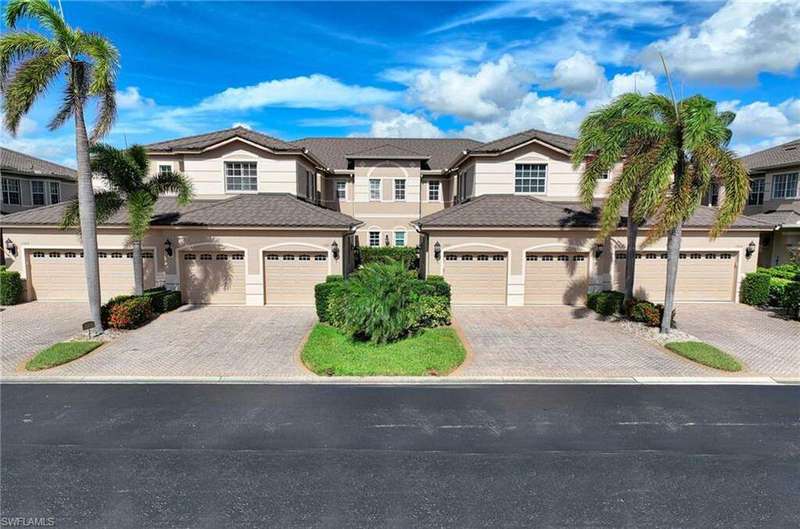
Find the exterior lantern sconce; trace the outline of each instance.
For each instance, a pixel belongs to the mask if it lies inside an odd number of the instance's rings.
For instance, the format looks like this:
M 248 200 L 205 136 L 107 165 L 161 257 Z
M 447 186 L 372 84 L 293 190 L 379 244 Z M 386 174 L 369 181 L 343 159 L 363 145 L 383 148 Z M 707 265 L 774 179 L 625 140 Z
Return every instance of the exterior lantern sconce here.
M 755 253 L 756 249 L 756 245 L 754 241 L 751 241 L 748 245 L 745 250 L 745 254 L 747 259 L 750 259 L 753 254 Z
M 385 246 L 390 246 L 390 239 L 388 233 L 387 235 L 386 233 L 384 243 L 385 241 Z
M 338 243 L 334 240 L 331 245 L 331 249 L 333 257 L 333 258 L 338 260 L 339 256 L 339 247 Z
M 598 259 L 603 255 L 604 249 L 604 245 L 599 243 L 595 245 L 594 251 L 594 255 L 596 259 Z
M 437 241 L 434 245 L 434 256 L 437 261 L 440 260 L 441 256 L 442 249 L 441 244 Z
M 164 243 L 164 246 L 166 255 L 171 257 L 173 254 L 172 246 L 172 242 L 168 239 L 166 239 Z
M 11 255 L 16 256 L 17 254 L 17 247 L 9 237 L 5 242 L 5 248 Z

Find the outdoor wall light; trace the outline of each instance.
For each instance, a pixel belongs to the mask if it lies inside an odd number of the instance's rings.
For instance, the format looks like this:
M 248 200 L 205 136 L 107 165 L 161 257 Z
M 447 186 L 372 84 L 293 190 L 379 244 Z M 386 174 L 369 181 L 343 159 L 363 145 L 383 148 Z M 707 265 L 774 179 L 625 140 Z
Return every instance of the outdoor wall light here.
M 331 245 L 331 249 L 334 260 L 339 258 L 339 247 L 338 243 L 334 240 Z
M 442 249 L 441 244 L 437 241 L 434 245 L 434 256 L 436 260 L 440 260 L 441 256 Z
M 595 258 L 598 259 L 603 255 L 604 249 L 604 245 L 599 243 L 595 245 L 594 254 Z
M 385 246 L 390 246 L 390 239 L 388 234 L 386 234 L 385 237 Z
M 17 247 L 9 237 L 5 242 L 5 248 L 12 256 L 16 256 L 17 254 Z
M 164 246 L 166 255 L 171 257 L 173 253 L 172 247 L 172 243 L 169 239 L 165 239 Z
M 753 254 L 755 253 L 756 249 L 756 245 L 754 241 L 751 241 L 748 245 L 745 250 L 746 258 L 750 259 Z

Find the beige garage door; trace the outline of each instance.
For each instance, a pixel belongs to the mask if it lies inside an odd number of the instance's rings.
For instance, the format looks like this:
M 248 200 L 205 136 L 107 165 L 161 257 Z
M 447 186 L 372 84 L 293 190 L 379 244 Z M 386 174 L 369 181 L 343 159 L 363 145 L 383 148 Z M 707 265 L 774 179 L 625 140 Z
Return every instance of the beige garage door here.
M 83 252 L 79 249 L 46 249 L 33 251 L 29 255 L 30 279 L 35 299 L 45 301 L 87 301 Z M 100 271 L 101 297 L 103 303 L 114 296 L 133 293 L 134 283 L 132 253 L 124 250 L 98 250 Z M 153 252 L 145 250 L 143 254 L 144 259 L 144 288 L 155 287 L 155 277 Z
M 264 253 L 264 264 L 266 304 L 275 305 L 294 305 L 298 304 L 309 305 L 314 304 L 314 286 L 318 283 L 324 282 L 329 271 L 328 253 L 296 252 L 281 252 L 279 253 Z
M 526 253 L 525 272 L 525 305 L 569 305 L 580 304 L 584 302 L 588 286 L 588 254 L 584 253 L 567 252 L 563 253 Z
M 729 252 L 712 252 L 690 251 L 681 253 L 676 292 L 676 301 L 682 302 L 701 301 L 732 301 L 734 297 L 736 254 Z M 661 252 L 637 253 L 634 291 L 636 296 L 653 301 L 663 301 L 664 297 L 666 277 L 666 253 Z M 625 252 L 616 252 L 616 282 L 620 290 L 624 288 Z
M 181 289 L 184 302 L 195 304 L 222 304 L 241 305 L 245 303 L 245 264 L 243 252 L 229 251 L 197 251 L 195 252 L 182 252 L 180 256 L 181 274 Z
M 506 297 L 507 277 L 507 254 L 475 253 L 446 253 L 444 259 L 444 277 L 451 286 L 452 292 L 452 303 L 459 304 L 502 305 L 507 303 Z

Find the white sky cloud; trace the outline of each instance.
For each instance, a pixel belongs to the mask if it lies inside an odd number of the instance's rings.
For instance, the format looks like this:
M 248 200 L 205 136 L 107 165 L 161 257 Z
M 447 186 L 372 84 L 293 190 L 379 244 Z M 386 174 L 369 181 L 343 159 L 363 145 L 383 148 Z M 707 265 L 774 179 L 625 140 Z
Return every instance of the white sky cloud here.
M 443 137 L 445 134 L 437 127 L 425 118 L 419 115 L 400 112 L 388 109 L 378 108 L 372 114 L 373 120 L 368 136 L 379 137 L 434 138 Z
M 730 110 L 736 113 L 736 117 L 731 126 L 733 134 L 733 149 L 742 154 L 792 140 L 800 137 L 800 98 L 790 98 L 777 105 L 771 105 L 767 102 L 759 101 L 743 105 L 737 100 L 721 102 L 718 106 L 720 110 Z
M 134 86 L 129 86 L 123 90 L 116 92 L 116 97 L 117 107 L 122 110 L 130 110 L 154 107 L 156 102 L 151 98 L 143 97 L 140 93 L 139 88 Z
M 580 52 L 575 52 L 572 56 L 557 63 L 553 70 L 552 78 L 549 84 L 551 87 L 560 88 L 563 94 L 569 95 L 590 96 L 604 89 L 605 79 L 605 70 L 590 57 Z
M 617 74 L 609 81 L 609 96 L 613 98 L 625 93 L 632 92 L 637 92 L 644 95 L 657 92 L 657 80 L 651 73 L 644 71 L 637 71 L 629 74 Z

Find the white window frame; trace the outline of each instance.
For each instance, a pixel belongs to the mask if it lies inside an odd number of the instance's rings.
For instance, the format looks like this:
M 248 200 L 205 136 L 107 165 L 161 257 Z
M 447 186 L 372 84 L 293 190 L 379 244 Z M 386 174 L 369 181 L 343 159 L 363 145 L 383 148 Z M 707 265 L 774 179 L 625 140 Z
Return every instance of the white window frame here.
M 404 230 L 396 230 L 393 234 L 394 241 L 394 246 L 399 247 L 405 247 L 407 244 L 407 232 Z M 398 244 L 398 236 L 402 234 L 402 244 Z
M 20 179 L 14 178 L 2 177 L 2 202 L 11 205 L 21 205 L 21 183 Z M 12 193 L 15 193 L 17 198 L 16 203 L 10 200 Z M 16 190 L 11 190 L 11 185 L 13 182 L 16 186 Z
M 243 160 L 239 161 L 235 160 L 225 160 L 223 163 L 223 173 L 225 189 L 225 193 L 230 194 L 258 194 L 258 162 L 251 160 Z M 256 187 L 253 191 L 252 189 L 242 190 L 230 189 L 228 179 L 230 178 L 254 178 Z M 229 177 L 228 172 L 229 163 L 231 165 L 238 164 L 242 164 L 242 173 L 244 173 L 244 165 L 253 165 L 255 168 L 255 176 L 249 175 L 245 177 L 243 174 L 239 176 L 233 175 Z
M 758 177 L 750 179 L 750 191 L 748 195 L 748 199 L 747 204 L 751 206 L 756 206 L 763 205 L 765 197 L 766 181 L 766 177 Z M 754 183 L 759 181 L 759 190 L 754 190 Z M 759 199 L 753 200 L 753 197 L 760 197 Z
M 383 183 L 381 179 L 375 178 L 370 178 L 368 182 L 368 193 L 369 201 L 382 201 L 382 191 Z M 377 182 L 377 197 L 373 197 L 373 190 L 372 186 L 373 182 Z
M 30 188 L 31 206 L 43 206 L 47 205 L 47 193 L 45 183 L 45 181 L 41 180 L 30 180 Z M 34 184 L 41 184 L 41 192 L 34 193 Z M 41 203 L 36 203 L 34 199 L 34 194 L 41 195 Z
M 798 183 L 800 180 L 800 173 L 794 172 L 789 173 L 773 174 L 772 187 L 772 199 L 793 199 L 798 197 Z M 777 194 L 778 187 L 777 184 L 778 177 L 783 177 L 785 181 L 782 187 L 783 192 L 782 196 Z M 788 184 L 792 178 L 794 180 L 793 187 Z
M 371 247 L 380 247 L 380 242 L 381 232 L 372 230 L 368 232 L 368 246 Z M 373 234 L 377 234 L 377 244 L 373 244 L 373 240 L 372 238 Z
M 172 173 L 172 165 L 170 164 L 159 164 L 158 166 L 157 175 L 160 176 Z
M 394 178 L 393 181 L 393 191 L 392 195 L 393 197 L 393 201 L 401 202 L 405 202 L 407 199 L 407 178 Z M 398 182 L 402 182 L 402 198 L 398 198 Z
M 442 189 L 442 184 L 441 180 L 428 180 L 427 199 L 428 202 L 443 202 Z M 431 198 L 432 184 L 435 184 L 436 194 L 437 198 Z
M 348 199 L 347 180 L 343 179 L 338 179 L 334 181 L 334 193 L 336 200 L 342 200 L 347 201 Z M 344 196 L 339 196 L 339 185 L 343 183 L 344 189 Z
M 545 163 L 515 163 L 514 168 L 514 193 L 524 195 L 543 195 L 547 194 L 549 177 L 549 164 Z M 541 191 L 517 191 L 517 180 L 518 179 L 517 172 L 520 166 L 540 166 L 544 167 L 543 188 Z
M 56 204 L 61 202 L 61 197 L 60 188 L 61 190 L 60 182 L 56 181 L 49 181 L 47 187 L 50 204 Z M 55 196 L 55 200 L 53 199 Z

